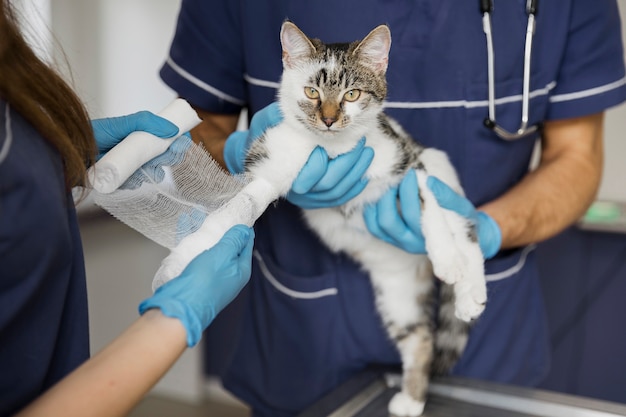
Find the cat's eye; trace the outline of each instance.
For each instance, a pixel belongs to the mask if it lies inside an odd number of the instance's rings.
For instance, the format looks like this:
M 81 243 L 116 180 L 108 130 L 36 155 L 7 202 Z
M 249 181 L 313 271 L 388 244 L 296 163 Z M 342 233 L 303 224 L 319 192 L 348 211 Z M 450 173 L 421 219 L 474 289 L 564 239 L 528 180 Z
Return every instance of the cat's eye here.
M 354 90 L 350 90 L 344 94 L 344 99 L 347 101 L 351 102 L 355 101 L 359 98 L 361 91 L 357 89 L 352 89 Z
M 319 94 L 318 90 L 312 87 L 305 87 L 304 92 L 305 90 L 305 95 L 310 99 L 318 99 L 320 95 Z

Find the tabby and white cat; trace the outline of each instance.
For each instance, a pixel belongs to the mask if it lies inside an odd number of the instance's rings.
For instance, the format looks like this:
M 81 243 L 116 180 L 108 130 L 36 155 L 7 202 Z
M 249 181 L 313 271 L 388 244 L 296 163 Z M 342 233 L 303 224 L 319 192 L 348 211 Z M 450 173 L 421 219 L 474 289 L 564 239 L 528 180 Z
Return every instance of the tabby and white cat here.
M 487 299 L 483 260 L 473 225 L 456 213 L 440 208 L 426 184 L 427 175 L 434 175 L 462 194 L 455 172 L 444 152 L 418 145 L 397 123 L 382 112 L 386 89 L 385 77 L 391 40 L 390 30 L 384 25 L 376 27 L 363 40 L 347 44 L 324 44 L 320 40 L 308 38 L 295 24 L 286 21 L 281 30 L 284 70 L 279 91 L 279 103 L 285 122 L 269 130 L 250 147 L 245 165 L 247 172 L 255 178 L 264 178 L 284 196 L 312 150 L 317 146 L 323 147 L 331 157 L 349 151 L 365 136 L 367 145 L 374 149 L 375 155 L 366 175 L 370 181 L 364 191 L 343 206 L 303 211 L 308 224 L 333 251 L 343 251 L 358 261 L 369 274 L 376 294 L 376 306 L 389 336 L 395 343 L 401 355 L 403 368 L 402 389 L 389 403 L 390 414 L 398 416 L 416 416 L 423 413 L 430 372 L 444 373 L 455 363 L 465 347 L 469 322 L 483 311 Z M 422 227 L 429 256 L 411 254 L 376 238 L 368 232 L 363 219 L 363 206 L 377 201 L 390 187 L 397 185 L 410 169 L 416 173 L 422 205 Z M 435 292 L 435 276 L 443 281 L 439 294 Z M 438 305 L 438 313 L 433 312 L 434 305 Z

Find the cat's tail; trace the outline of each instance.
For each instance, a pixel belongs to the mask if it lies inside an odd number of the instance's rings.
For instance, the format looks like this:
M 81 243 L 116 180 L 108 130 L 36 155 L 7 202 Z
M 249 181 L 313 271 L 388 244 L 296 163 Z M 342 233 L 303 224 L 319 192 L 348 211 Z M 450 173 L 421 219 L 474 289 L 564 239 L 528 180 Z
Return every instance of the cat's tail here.
M 439 302 L 439 309 L 435 337 L 435 352 L 431 369 L 433 375 L 446 375 L 457 362 L 464 350 L 467 343 L 469 331 L 471 324 L 458 319 L 455 314 L 455 295 L 453 286 L 441 282 Z

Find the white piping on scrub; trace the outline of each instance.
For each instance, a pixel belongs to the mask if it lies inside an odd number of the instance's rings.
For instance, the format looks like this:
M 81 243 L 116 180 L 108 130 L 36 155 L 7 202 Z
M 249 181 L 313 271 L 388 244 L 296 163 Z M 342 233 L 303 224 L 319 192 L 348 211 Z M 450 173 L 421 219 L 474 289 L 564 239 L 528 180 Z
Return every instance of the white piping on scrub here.
M 219 98 L 237 105 L 241 106 L 245 105 L 245 101 L 236 98 L 223 92 L 201 80 L 196 77 L 185 70 L 173 61 L 172 57 L 168 57 L 167 63 L 174 71 L 187 80 L 198 87 L 206 91 Z
M 317 299 L 329 296 L 336 296 L 338 293 L 338 288 L 333 287 L 313 292 L 306 292 L 296 291 L 289 288 L 280 283 L 270 272 L 258 251 L 254 251 L 254 257 L 258 260 L 261 271 L 265 278 L 279 291 L 291 297 L 299 299 Z

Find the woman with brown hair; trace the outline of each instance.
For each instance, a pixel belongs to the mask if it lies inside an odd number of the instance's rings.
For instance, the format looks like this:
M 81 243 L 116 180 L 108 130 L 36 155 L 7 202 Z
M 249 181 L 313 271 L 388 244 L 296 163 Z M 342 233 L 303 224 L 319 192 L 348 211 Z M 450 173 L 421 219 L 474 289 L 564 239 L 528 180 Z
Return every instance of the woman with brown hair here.
M 189 346 L 193 346 L 217 313 L 234 298 L 249 278 L 253 232 L 247 227 L 237 226 L 230 230 L 218 245 L 197 257 L 180 276 L 162 287 L 140 305 L 141 317 L 107 348 L 89 361 L 87 302 L 83 255 L 72 194 L 72 187 L 86 184 L 86 169 L 94 160 L 134 130 L 144 130 L 161 137 L 170 137 L 179 133 L 175 125 L 148 112 L 90 122 L 87 112 L 75 93 L 51 67 L 39 59 L 24 40 L 9 0 L 0 0 L 0 417 L 21 411 L 24 416 L 125 415 Z

